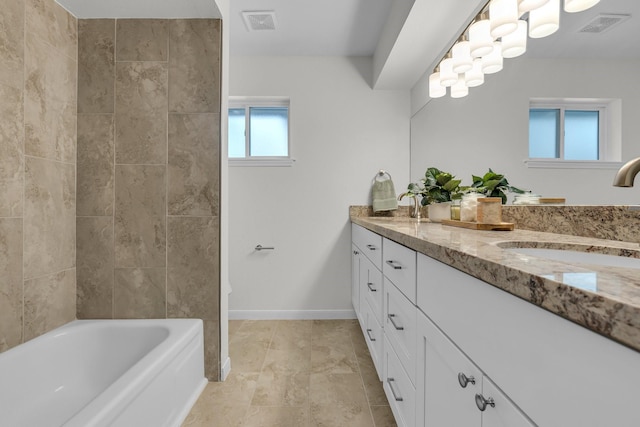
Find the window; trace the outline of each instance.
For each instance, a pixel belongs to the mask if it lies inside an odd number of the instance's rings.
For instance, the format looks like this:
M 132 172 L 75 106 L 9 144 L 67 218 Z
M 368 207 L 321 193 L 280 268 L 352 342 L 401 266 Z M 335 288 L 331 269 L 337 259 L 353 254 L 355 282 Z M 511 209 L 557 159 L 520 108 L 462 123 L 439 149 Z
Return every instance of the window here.
M 611 107 L 615 101 L 607 100 L 589 100 L 575 99 L 571 100 L 531 100 L 529 110 L 529 159 L 527 163 L 529 167 L 615 167 L 619 158 L 619 148 L 620 142 L 610 137 L 611 117 L 611 112 L 619 109 L 619 100 L 615 109 Z
M 289 99 L 259 98 L 232 98 L 229 103 L 228 144 L 228 153 L 230 165 L 243 166 L 282 166 L 291 165 L 292 161 L 290 154 L 289 133 Z

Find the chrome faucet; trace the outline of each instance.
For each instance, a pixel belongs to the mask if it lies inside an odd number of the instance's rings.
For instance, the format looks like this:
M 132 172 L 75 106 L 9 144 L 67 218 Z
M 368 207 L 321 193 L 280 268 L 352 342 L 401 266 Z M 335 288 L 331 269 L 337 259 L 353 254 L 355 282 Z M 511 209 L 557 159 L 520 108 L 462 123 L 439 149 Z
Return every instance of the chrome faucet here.
M 410 216 L 419 220 L 421 219 L 421 213 L 420 209 L 421 205 L 420 201 L 418 199 L 418 195 L 407 192 L 403 193 L 398 196 L 398 201 L 400 201 L 406 196 L 407 196 L 413 199 L 413 208 L 411 212 L 410 211 Z
M 633 187 L 634 180 L 636 175 L 640 172 L 640 157 L 634 159 L 629 161 L 621 167 L 615 176 L 613 186 L 620 187 Z

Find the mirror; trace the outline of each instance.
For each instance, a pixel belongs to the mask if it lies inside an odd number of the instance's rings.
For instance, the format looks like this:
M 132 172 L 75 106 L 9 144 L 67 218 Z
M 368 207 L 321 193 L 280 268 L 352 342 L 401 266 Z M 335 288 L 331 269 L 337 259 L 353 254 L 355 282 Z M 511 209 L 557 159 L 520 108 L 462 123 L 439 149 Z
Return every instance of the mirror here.
M 418 181 L 430 165 L 452 173 L 469 185 L 472 175 L 482 175 L 490 168 L 505 175 L 511 184 L 548 197 L 565 197 L 568 204 L 640 204 L 640 182 L 633 188 L 619 188 L 611 186 L 615 173 L 624 161 L 640 156 L 640 84 L 636 81 L 640 68 L 640 5 L 637 0 L 601 0 L 599 4 L 586 11 L 572 14 L 561 11 L 560 30 L 544 39 L 528 39 L 527 53 L 517 58 L 505 59 L 504 69 L 496 74 L 486 76 L 484 85 L 471 89 L 467 97 L 453 100 L 448 96 L 431 100 L 411 118 L 411 180 Z M 580 164 L 564 164 L 559 167 L 532 167 L 524 161 L 528 159 L 528 135 L 529 101 L 536 98 L 573 100 L 586 98 L 615 101 L 617 114 L 610 126 L 609 133 L 617 136 L 620 146 L 617 153 L 617 162 L 591 164 L 586 168 Z M 585 32 L 579 31 L 600 15 L 631 15 L 618 25 L 601 32 L 595 32 L 600 28 L 594 24 Z M 615 18 L 604 16 L 599 22 L 608 22 Z

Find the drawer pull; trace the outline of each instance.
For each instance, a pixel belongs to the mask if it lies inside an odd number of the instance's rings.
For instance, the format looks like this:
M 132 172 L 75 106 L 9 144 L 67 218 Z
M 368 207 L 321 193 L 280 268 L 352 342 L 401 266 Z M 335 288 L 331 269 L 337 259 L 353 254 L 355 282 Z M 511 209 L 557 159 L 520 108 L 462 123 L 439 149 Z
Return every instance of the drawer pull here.
M 366 332 L 370 340 L 370 341 L 374 342 L 377 340 L 371 336 L 372 329 L 366 329 Z
M 367 285 L 370 291 L 373 292 L 377 292 L 377 289 L 373 287 L 373 283 L 369 282 L 368 284 L 367 282 Z
M 403 398 L 398 395 L 394 389 L 393 384 L 391 384 L 395 381 L 394 378 L 387 378 L 387 381 L 389 385 L 389 387 L 395 400 L 400 402 L 403 401 Z
M 354 255 L 359 255 L 359 252 L 355 250 L 353 252 Z
M 458 375 L 458 381 L 461 387 L 464 388 L 470 383 L 474 385 L 475 385 L 475 379 L 473 376 L 467 377 L 464 373 L 460 372 Z
M 403 268 L 398 262 L 391 260 L 387 260 L 386 263 L 392 267 L 394 269 L 399 270 Z
M 487 406 L 491 406 L 493 409 L 495 406 L 495 401 L 491 397 L 487 399 L 482 396 L 481 394 L 477 394 L 476 393 L 475 398 L 476 405 L 481 412 L 486 410 Z
M 369 250 L 374 251 L 378 249 L 373 245 L 369 244 L 370 245 L 366 245 L 366 246 Z
M 403 326 L 399 326 L 395 323 L 394 318 L 397 315 L 393 314 L 388 314 L 388 318 L 389 320 L 392 324 L 396 330 L 404 330 L 404 328 Z

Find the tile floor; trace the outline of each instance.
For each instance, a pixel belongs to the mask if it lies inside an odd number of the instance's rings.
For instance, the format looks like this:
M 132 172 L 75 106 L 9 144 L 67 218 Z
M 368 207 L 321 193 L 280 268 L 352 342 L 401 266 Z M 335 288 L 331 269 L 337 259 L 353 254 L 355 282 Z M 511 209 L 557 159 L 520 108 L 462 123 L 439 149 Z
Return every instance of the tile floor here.
M 258 321 L 229 321 L 229 341 L 232 369 L 226 382 L 209 383 L 184 423 L 184 427 L 396 427 L 395 422 L 360 329 L 356 320 Z

